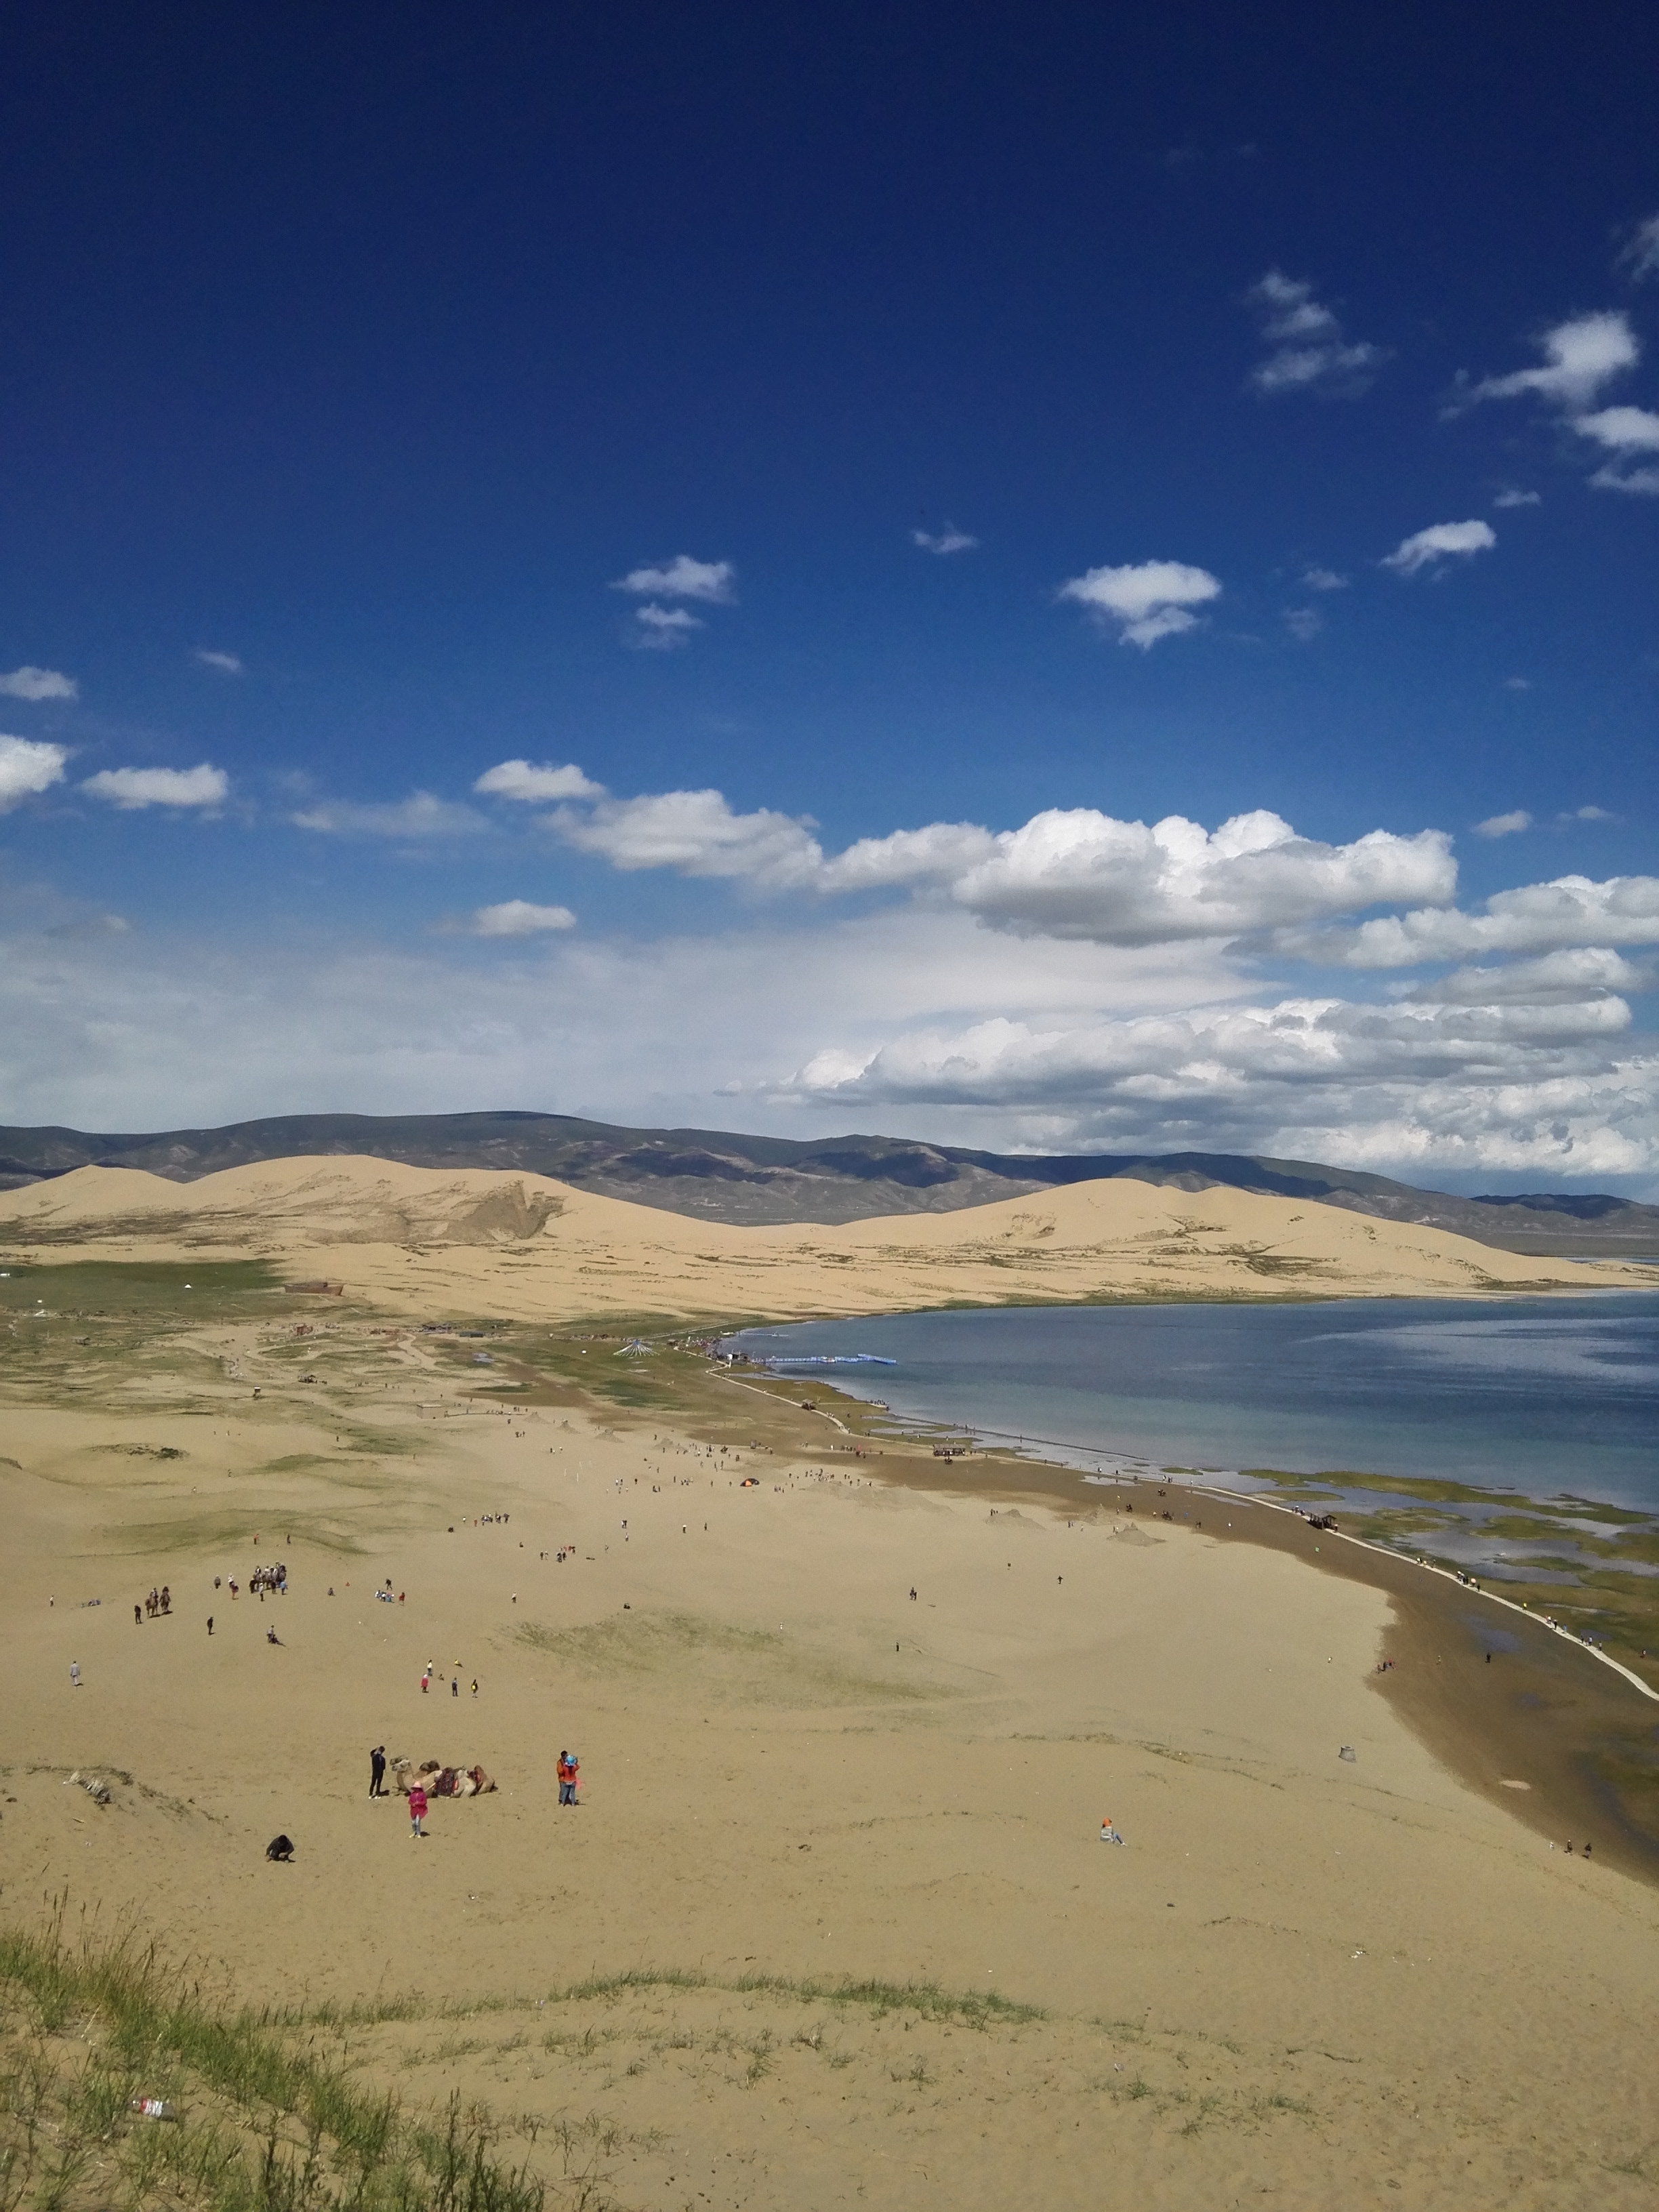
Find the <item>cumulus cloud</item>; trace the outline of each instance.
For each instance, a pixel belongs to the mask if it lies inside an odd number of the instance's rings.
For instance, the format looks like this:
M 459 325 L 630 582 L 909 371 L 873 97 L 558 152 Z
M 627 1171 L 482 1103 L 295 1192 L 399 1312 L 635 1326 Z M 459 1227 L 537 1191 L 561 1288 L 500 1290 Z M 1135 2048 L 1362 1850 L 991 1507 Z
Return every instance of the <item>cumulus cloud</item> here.
M 224 675 L 239 676 L 245 672 L 243 661 L 237 654 L 226 651 L 198 647 L 191 656 L 198 665 Z
M 576 917 L 569 908 L 562 905 L 537 904 L 519 898 L 477 908 L 466 921 L 465 933 L 485 939 L 521 938 L 565 931 L 575 927 Z
M 471 808 L 419 789 L 401 801 L 361 804 L 340 801 L 324 802 L 294 814 L 290 818 L 295 826 L 319 834 L 379 836 L 415 840 L 475 835 L 490 827 L 483 817 Z
M 612 588 L 640 597 L 684 599 L 712 604 L 730 604 L 735 598 L 736 568 L 731 561 L 706 562 L 682 553 L 663 564 L 638 567 L 614 583 Z
M 1407 1000 L 1443 1005 L 1546 1004 L 1576 1002 L 1604 997 L 1610 993 L 1646 990 L 1654 981 L 1650 972 L 1629 962 L 1610 947 L 1585 947 L 1554 952 L 1534 959 L 1513 961 L 1499 967 L 1463 966 L 1439 978 L 1404 989 L 1399 995 Z
M 1352 929 L 1310 935 L 1288 933 L 1279 940 L 1281 950 L 1364 969 L 1406 967 L 1486 953 L 1528 955 L 1582 947 L 1659 945 L 1659 877 L 1632 876 L 1595 881 L 1580 874 L 1498 892 L 1474 913 L 1441 904 L 1366 921 Z
M 1153 824 L 1119 820 L 1094 809 L 1046 810 L 1014 831 L 994 832 L 975 823 L 937 823 L 862 840 L 827 859 L 809 821 L 767 809 L 738 814 L 715 789 L 605 799 L 586 811 L 568 806 L 550 819 L 567 841 L 628 871 L 666 867 L 690 876 L 743 880 L 759 889 L 841 893 L 900 889 L 955 905 L 992 928 L 1013 934 L 1136 946 L 1203 939 L 1224 939 L 1391 904 L 1451 898 L 1457 875 L 1446 835 L 1431 830 L 1405 836 L 1378 830 L 1340 847 L 1303 838 L 1277 814 L 1260 811 L 1231 817 L 1212 831 L 1176 815 Z
M 1594 804 L 1589 804 L 1560 814 L 1557 818 L 1560 823 L 1579 822 L 1595 823 L 1613 821 L 1617 818 L 1611 811 Z
M 976 549 L 981 542 L 976 537 L 959 530 L 948 521 L 939 533 L 932 533 L 918 528 L 911 532 L 912 542 L 920 548 L 939 556 L 946 556 Z
M 1251 386 L 1264 395 L 1304 392 L 1329 397 L 1358 397 L 1368 389 L 1386 354 L 1373 343 L 1347 340 L 1337 315 L 1316 299 L 1310 284 L 1271 269 L 1248 295 L 1270 351 L 1251 373 Z
M 69 756 L 66 747 L 0 733 L 0 812 L 6 812 L 28 797 L 39 794 L 63 781 Z
M 1223 591 L 1219 580 L 1204 568 L 1178 562 L 1154 560 L 1136 564 L 1097 567 L 1061 585 L 1059 598 L 1084 605 L 1097 620 L 1118 627 L 1120 641 L 1147 649 L 1162 638 L 1192 629 L 1199 619 L 1188 610 L 1215 599 Z
M 204 763 L 186 770 L 161 768 L 125 768 L 99 772 L 84 781 L 80 788 L 125 811 L 159 807 L 177 810 L 215 810 L 223 804 L 229 792 L 229 779 L 223 770 Z
M 1541 504 L 1541 495 L 1534 490 L 1526 490 L 1510 488 L 1500 491 L 1494 496 L 1492 503 L 1495 508 L 1501 510 L 1520 509 Z
M 1635 366 L 1641 352 L 1627 317 L 1621 311 L 1608 311 L 1570 319 L 1544 332 L 1538 343 L 1544 357 L 1543 365 L 1482 380 L 1466 388 L 1456 404 L 1534 395 L 1576 416 L 1590 406 L 1606 383 Z
M 1241 1149 L 1380 1165 L 1534 1166 L 1559 1174 L 1631 1174 L 1656 1164 L 1659 1060 L 1627 1041 L 1628 1010 L 1620 1000 L 1601 996 L 1562 1002 L 1368 1006 L 1335 999 L 1304 999 L 1048 1027 L 1001 1018 L 958 1030 L 913 1031 L 864 1056 L 830 1048 L 808 1060 L 784 1090 L 844 1110 L 993 1109 L 1007 1115 L 1042 1116 L 1048 1129 L 1107 1147 Z
M 1525 809 L 1516 809 L 1489 817 L 1474 825 L 1476 834 L 1488 839 L 1500 839 L 1528 830 L 1533 825 L 1533 816 Z
M 521 757 L 499 763 L 477 777 L 472 787 L 475 793 L 532 804 L 604 796 L 605 787 L 589 779 L 579 766 L 573 763 L 557 766 L 532 763 Z
M 59 672 L 26 665 L 0 676 L 0 695 L 30 702 L 74 701 L 79 696 L 78 681 Z
M 1301 580 L 1306 588 L 1320 592 L 1333 592 L 1347 588 L 1350 580 L 1346 575 L 1326 567 L 1315 566 L 1304 570 Z
M 763 889 L 811 885 L 822 866 L 823 854 L 806 822 L 767 808 L 738 814 L 718 790 L 704 789 L 650 794 L 629 799 L 605 799 L 586 814 L 567 808 L 550 817 L 552 825 L 571 844 L 627 872 L 667 867 L 690 877 L 744 880 Z
M 1408 536 L 1379 564 L 1406 578 L 1426 569 L 1437 570 L 1449 559 L 1468 557 L 1496 545 L 1496 534 L 1483 520 L 1431 525 Z

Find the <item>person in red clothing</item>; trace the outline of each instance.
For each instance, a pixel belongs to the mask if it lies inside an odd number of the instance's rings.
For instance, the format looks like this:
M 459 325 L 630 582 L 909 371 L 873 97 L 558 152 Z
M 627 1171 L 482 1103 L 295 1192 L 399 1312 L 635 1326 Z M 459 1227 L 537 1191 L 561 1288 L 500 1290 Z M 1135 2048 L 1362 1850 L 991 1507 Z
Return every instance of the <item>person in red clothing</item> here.
M 424 1789 L 417 1784 L 409 1791 L 409 1805 L 411 1821 L 411 1836 L 422 1838 L 424 1832 L 422 1824 L 428 1809 L 428 1797 Z
M 577 1802 L 576 1792 L 579 1773 L 579 1762 L 573 1753 L 561 1750 L 556 1768 L 559 1788 L 558 1801 L 561 1806 L 575 1806 Z

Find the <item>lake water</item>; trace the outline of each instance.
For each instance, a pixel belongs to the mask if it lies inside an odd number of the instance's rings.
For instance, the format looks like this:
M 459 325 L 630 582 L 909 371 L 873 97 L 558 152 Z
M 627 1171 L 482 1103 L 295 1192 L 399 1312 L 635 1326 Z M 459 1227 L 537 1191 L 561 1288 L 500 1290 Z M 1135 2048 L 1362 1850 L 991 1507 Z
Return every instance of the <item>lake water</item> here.
M 1378 1300 L 1302 1304 L 1012 1309 L 917 1314 L 753 1330 L 727 1340 L 757 1358 L 783 1353 L 877 1353 L 896 1366 L 805 1370 L 852 1395 L 884 1401 L 902 1419 L 954 1425 L 987 1437 L 1024 1438 L 1041 1455 L 1091 1468 L 1180 1467 L 1232 1473 L 1253 1468 L 1310 1474 L 1334 1470 L 1443 1479 L 1551 1498 L 1561 1492 L 1659 1511 L 1659 1293 L 1634 1292 L 1512 1301 Z

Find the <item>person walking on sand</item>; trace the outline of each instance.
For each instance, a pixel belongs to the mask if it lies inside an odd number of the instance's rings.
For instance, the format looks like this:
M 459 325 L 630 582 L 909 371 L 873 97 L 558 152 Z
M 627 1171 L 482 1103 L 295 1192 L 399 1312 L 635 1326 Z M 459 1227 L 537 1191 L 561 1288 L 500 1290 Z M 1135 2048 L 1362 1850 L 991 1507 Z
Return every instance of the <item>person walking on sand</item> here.
M 579 1761 L 568 1751 L 561 1750 L 557 1762 L 558 1802 L 561 1806 L 576 1806 Z
M 386 1762 L 385 1747 L 382 1744 L 371 1749 L 371 1781 L 369 1793 L 373 1798 L 385 1796 L 383 1783 Z
M 70 1666 L 70 1674 L 72 1686 L 77 1689 L 82 1686 L 82 1677 L 78 1661 L 72 1660 Z
M 409 1804 L 411 1823 L 411 1837 L 424 1839 L 422 1823 L 428 1809 L 428 1797 L 424 1789 L 416 1784 L 409 1792 Z
M 421 1678 L 421 1688 L 423 1694 L 428 1693 L 431 1676 L 431 1668 L 429 1663 Z
M 210 1615 L 207 1617 L 207 1633 L 210 1638 L 214 1632 L 214 1616 Z

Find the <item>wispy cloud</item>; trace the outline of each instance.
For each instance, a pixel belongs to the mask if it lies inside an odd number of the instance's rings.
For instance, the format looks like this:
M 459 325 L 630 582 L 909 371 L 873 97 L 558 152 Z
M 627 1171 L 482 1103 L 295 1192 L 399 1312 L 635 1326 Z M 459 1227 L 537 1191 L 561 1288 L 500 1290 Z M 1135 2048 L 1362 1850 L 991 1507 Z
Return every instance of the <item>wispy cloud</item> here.
M 694 633 L 706 627 L 702 620 L 683 607 L 665 608 L 651 602 L 635 611 L 636 630 L 630 634 L 629 642 L 640 650 L 676 650 L 686 645 Z
M 1316 298 L 1310 283 L 1289 277 L 1275 268 L 1262 277 L 1248 295 L 1270 351 L 1251 373 L 1250 384 L 1268 397 L 1298 392 L 1339 398 L 1357 398 L 1368 389 L 1386 356 L 1382 349 L 1369 343 L 1348 340 L 1335 313 Z
M 977 537 L 962 531 L 948 522 L 939 532 L 932 533 L 919 528 L 911 531 L 911 540 L 915 545 L 937 556 L 947 556 L 976 549 L 981 542 Z
M 1475 834 L 1490 840 L 1498 840 L 1526 830 L 1533 826 L 1533 816 L 1525 809 L 1516 809 L 1489 817 L 1474 825 Z
M 1379 564 L 1404 577 L 1414 576 L 1425 569 L 1436 570 L 1449 560 L 1466 558 L 1496 546 L 1496 532 L 1481 519 L 1431 525 L 1408 536 Z
M 461 927 L 461 933 L 484 939 L 520 939 L 544 933 L 566 932 L 576 926 L 576 915 L 563 905 L 537 904 L 518 898 L 477 908 Z
M 1500 510 L 1520 509 L 1541 505 L 1541 495 L 1535 491 L 1516 489 L 1504 489 L 1494 496 L 1492 502 L 1494 507 Z
M 198 647 L 191 656 L 198 665 L 224 675 L 239 676 L 245 672 L 244 664 L 240 657 L 231 652 Z
M 37 795 L 64 781 L 69 750 L 58 744 L 0 734 L 0 814 L 9 811 L 27 797 Z
M 749 813 L 736 812 L 719 790 L 673 791 L 626 799 L 605 799 L 585 815 L 568 807 L 552 818 L 552 826 L 577 848 L 601 856 L 624 872 L 668 867 L 687 876 L 746 881 L 760 888 L 809 886 L 820 871 L 823 856 L 807 822 L 764 807 Z
M 1325 628 L 1325 617 L 1318 609 L 1312 607 L 1298 607 L 1284 610 L 1282 619 L 1290 635 L 1299 642 L 1310 643 Z
M 1611 811 L 1591 803 L 1559 814 L 1556 818 L 1562 823 L 1603 823 L 1613 821 L 1620 818 Z
M 612 588 L 640 597 L 684 599 L 713 604 L 730 604 L 735 598 L 736 568 L 731 561 L 703 562 L 684 553 L 662 564 L 640 566 L 616 581 Z
M 1189 610 L 1218 598 L 1223 588 L 1218 580 L 1202 568 L 1178 562 L 1155 560 L 1135 564 L 1098 567 L 1060 586 L 1060 599 L 1083 605 L 1098 622 L 1117 627 L 1120 641 L 1146 649 L 1162 639 L 1193 629 L 1199 620 Z
M 1635 366 L 1641 349 L 1623 311 L 1606 311 L 1570 319 L 1545 331 L 1537 343 L 1544 358 L 1542 365 L 1464 385 L 1452 401 L 1452 412 L 1478 402 L 1535 395 L 1575 415 L 1590 405 L 1606 383 Z
M 26 665 L 0 677 L 0 695 L 30 702 L 74 701 L 80 696 L 77 680 L 57 671 Z
M 1600 467 L 1589 480 L 1595 487 L 1648 495 L 1659 494 L 1659 466 L 1629 465 L 1633 456 L 1659 454 L 1659 413 L 1634 405 L 1620 405 L 1572 418 L 1571 428 L 1579 434 L 1592 440 L 1617 457 Z
M 1346 575 L 1326 567 L 1314 566 L 1304 571 L 1301 580 L 1304 587 L 1325 593 L 1346 589 L 1351 580 Z
M 126 812 L 155 808 L 211 811 L 222 805 L 229 793 L 229 779 L 222 769 L 205 763 L 188 769 L 161 768 L 123 768 L 99 772 L 84 781 L 80 788 Z
M 1632 282 L 1639 283 L 1659 273 L 1659 212 L 1638 223 L 1619 257 L 1619 263 L 1626 271 Z
M 603 796 L 605 787 L 592 781 L 576 764 L 533 764 L 520 757 L 497 763 L 477 778 L 472 787 L 476 793 L 530 804 Z
M 294 826 L 320 834 L 376 836 L 416 841 L 476 835 L 490 828 L 485 817 L 470 807 L 418 790 L 401 801 L 381 803 L 324 802 L 290 816 Z

